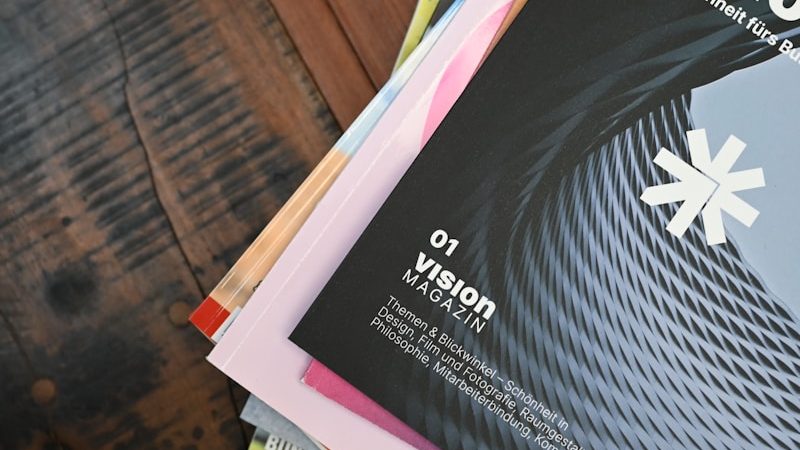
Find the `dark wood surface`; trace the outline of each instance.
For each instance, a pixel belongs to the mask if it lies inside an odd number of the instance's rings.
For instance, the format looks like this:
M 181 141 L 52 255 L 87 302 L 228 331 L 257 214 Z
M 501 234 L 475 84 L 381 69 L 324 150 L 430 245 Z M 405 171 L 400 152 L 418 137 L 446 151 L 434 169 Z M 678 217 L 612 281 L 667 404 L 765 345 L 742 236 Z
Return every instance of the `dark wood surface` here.
M 56 2 L 9 0 L 0 3 L 0 449 L 243 449 L 251 431 L 238 421 L 238 411 L 247 395 L 203 360 L 211 346 L 185 321 L 189 312 L 205 296 L 387 78 L 414 6 L 414 0 L 67 0 Z

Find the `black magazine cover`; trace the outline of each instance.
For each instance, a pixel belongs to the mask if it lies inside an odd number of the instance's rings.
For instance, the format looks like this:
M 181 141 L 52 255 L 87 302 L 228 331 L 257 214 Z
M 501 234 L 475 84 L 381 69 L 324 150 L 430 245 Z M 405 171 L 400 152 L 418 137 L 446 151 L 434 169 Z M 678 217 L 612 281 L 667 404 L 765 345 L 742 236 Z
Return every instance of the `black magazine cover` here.
M 800 143 L 800 2 L 776 0 L 588 0 L 530 1 L 329 282 L 290 339 L 443 449 L 800 449 L 800 257 L 798 181 Z

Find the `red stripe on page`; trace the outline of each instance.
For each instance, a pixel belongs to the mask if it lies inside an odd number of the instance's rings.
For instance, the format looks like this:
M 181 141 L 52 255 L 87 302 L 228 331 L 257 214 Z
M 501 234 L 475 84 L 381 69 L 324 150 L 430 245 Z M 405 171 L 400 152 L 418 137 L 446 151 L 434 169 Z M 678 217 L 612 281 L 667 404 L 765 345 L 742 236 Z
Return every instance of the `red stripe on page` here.
M 209 295 L 201 304 L 189 317 L 190 322 L 202 332 L 206 337 L 210 338 L 219 328 L 229 316 L 231 313 L 211 297 Z

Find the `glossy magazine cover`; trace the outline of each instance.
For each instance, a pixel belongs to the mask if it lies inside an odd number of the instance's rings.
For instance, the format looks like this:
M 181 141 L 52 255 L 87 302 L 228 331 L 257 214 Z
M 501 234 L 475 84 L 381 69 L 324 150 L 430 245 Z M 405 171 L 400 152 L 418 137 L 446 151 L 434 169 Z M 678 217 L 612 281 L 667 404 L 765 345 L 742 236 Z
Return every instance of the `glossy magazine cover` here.
M 290 338 L 299 346 L 442 449 L 800 449 L 800 244 L 796 231 L 800 216 L 796 173 L 800 164 L 796 126 L 800 97 L 800 3 L 750 0 L 607 1 L 529 2 L 332 277 Z

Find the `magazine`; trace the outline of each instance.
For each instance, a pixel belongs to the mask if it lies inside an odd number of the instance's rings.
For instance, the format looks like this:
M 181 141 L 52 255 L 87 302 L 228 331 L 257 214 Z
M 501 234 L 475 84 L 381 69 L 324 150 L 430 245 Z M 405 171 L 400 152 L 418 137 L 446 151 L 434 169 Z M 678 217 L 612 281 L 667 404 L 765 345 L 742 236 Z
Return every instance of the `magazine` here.
M 442 449 L 713 449 L 800 448 L 800 241 L 796 237 L 798 210 L 796 169 L 800 163 L 794 122 L 800 109 L 800 3 L 773 1 L 674 0 L 669 2 L 577 1 L 529 3 L 331 277 L 290 338 L 304 350 Z

